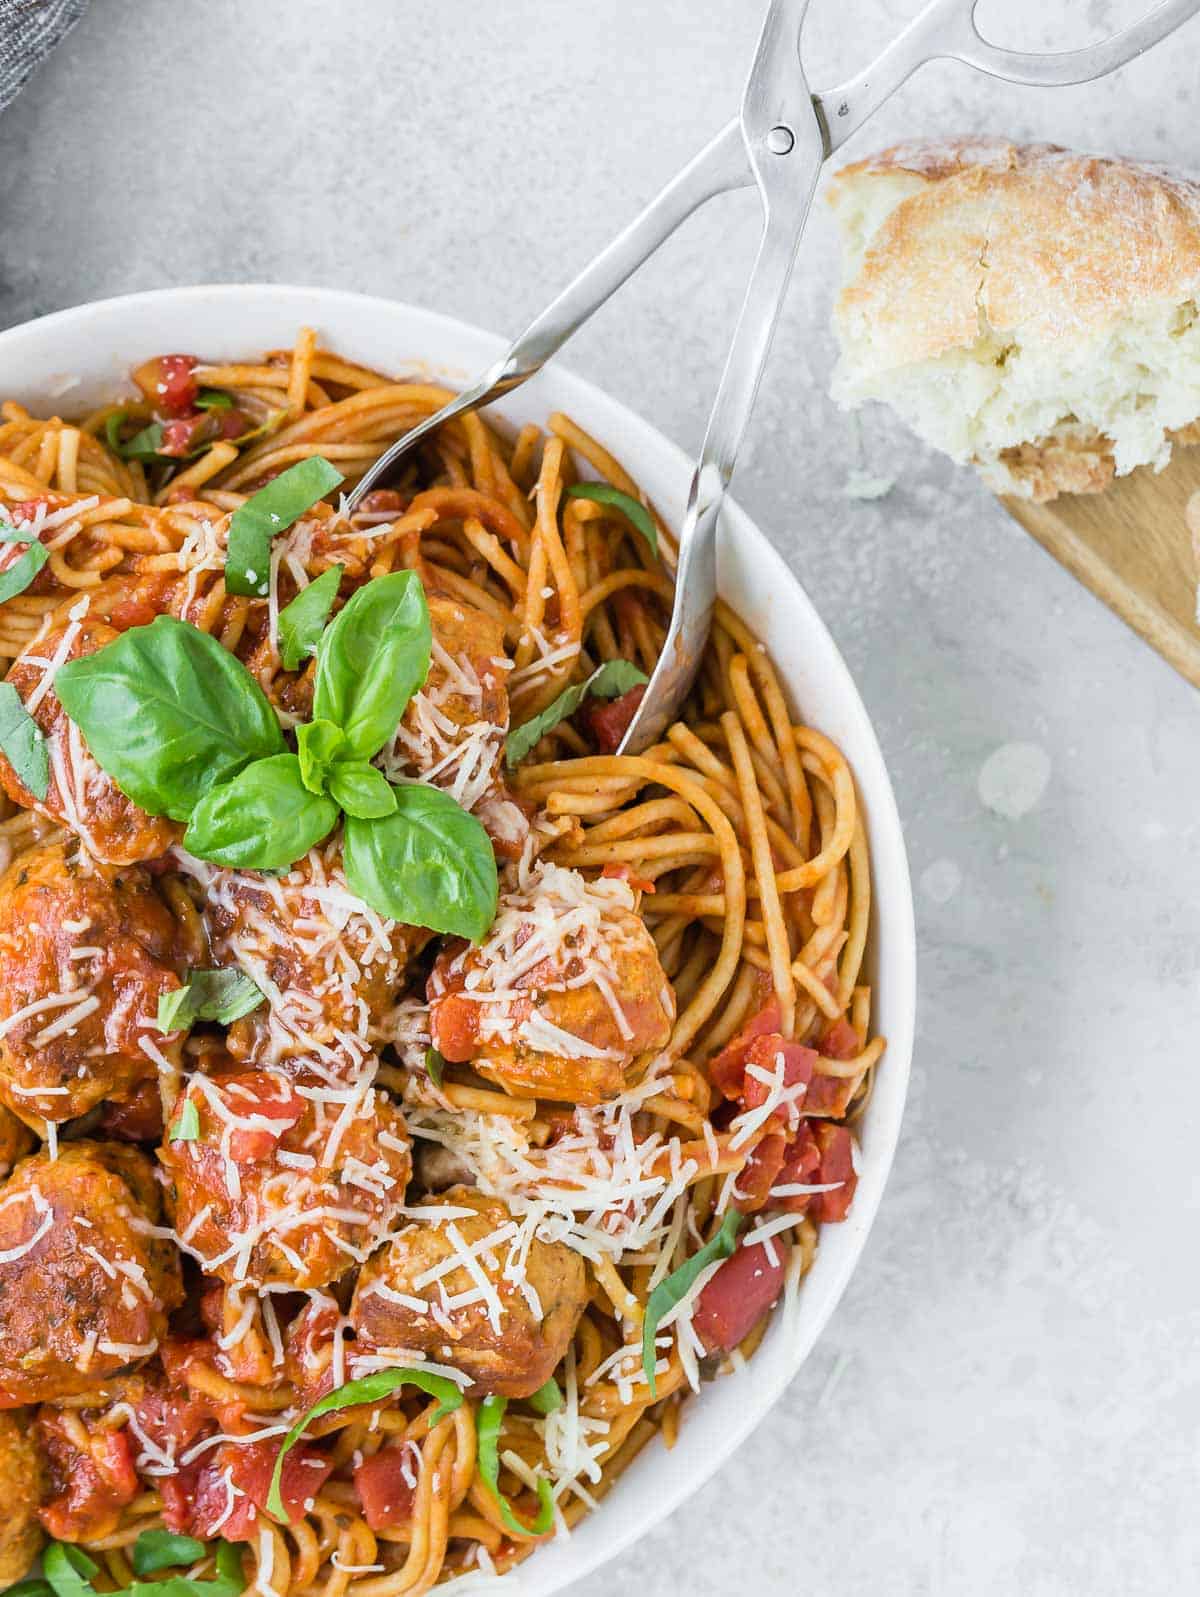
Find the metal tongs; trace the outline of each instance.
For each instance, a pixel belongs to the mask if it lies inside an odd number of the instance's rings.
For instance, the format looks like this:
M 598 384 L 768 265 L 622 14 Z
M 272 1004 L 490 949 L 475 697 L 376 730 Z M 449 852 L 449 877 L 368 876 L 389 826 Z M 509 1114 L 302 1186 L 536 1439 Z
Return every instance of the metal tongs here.
M 771 0 L 738 114 L 525 330 L 505 355 L 451 402 L 404 435 L 371 466 L 350 497 L 351 511 L 369 490 L 393 474 L 397 461 L 431 431 L 456 416 L 493 402 L 531 378 L 700 205 L 722 192 L 756 184 L 765 216 L 760 243 L 701 448 L 680 533 L 673 612 L 659 662 L 621 745 L 621 753 L 636 753 L 656 740 L 675 718 L 694 680 L 712 623 L 716 594 L 716 538 L 719 513 L 750 415 L 821 167 L 918 67 L 936 59 L 955 59 L 996 78 L 1025 85 L 1058 86 L 1099 79 L 1144 52 L 1200 10 L 1200 0 L 1164 0 L 1145 17 L 1091 47 L 1052 53 L 1010 51 L 986 41 L 975 24 L 978 0 L 932 0 L 864 72 L 834 90 L 811 92 L 801 62 L 801 32 L 810 0 Z

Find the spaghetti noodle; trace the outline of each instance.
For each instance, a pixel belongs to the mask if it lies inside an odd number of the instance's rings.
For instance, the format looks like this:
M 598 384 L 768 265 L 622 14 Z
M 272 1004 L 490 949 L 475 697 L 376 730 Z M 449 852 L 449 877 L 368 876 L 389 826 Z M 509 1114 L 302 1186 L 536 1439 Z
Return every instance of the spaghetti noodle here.
M 850 771 L 835 745 L 795 718 L 765 651 L 723 603 L 687 714 L 643 756 L 614 754 L 640 688 L 601 697 L 602 686 L 651 672 L 670 616 L 674 541 L 618 461 L 563 414 L 506 438 L 474 414 L 446 426 L 350 519 L 335 502 L 314 504 L 271 543 L 264 595 L 237 594 L 228 569 L 230 516 L 283 471 L 319 457 L 352 484 L 391 442 L 450 397 L 434 383 L 394 380 L 323 350 L 305 329 L 292 349 L 240 364 L 167 356 L 135 373 L 139 396 L 70 422 L 0 406 L 0 580 L 35 543 L 45 564 L 0 606 L 0 656 L 50 755 L 43 797 L 0 759 L 9 801 L 0 828 L 0 1100 L 0 1386 L 0 1408 L 25 1410 L 10 1433 L 0 1412 L 0 1475 L 29 1487 L 8 1544 L 0 1536 L 0 1580 L 23 1574 L 36 1524 L 94 1561 L 85 1582 L 108 1591 L 162 1566 L 216 1591 L 216 1542 L 241 1548 L 245 1580 L 269 1597 L 412 1597 L 465 1572 L 501 1573 L 591 1509 L 654 1433 L 686 1446 L 681 1405 L 707 1375 L 752 1352 L 777 1301 L 794 1294 L 816 1251 L 819 1225 L 844 1217 L 854 1191 L 853 1132 L 882 1052 L 862 968 L 871 915 L 867 845 Z M 145 814 L 89 753 L 53 689 L 62 665 L 169 615 L 212 637 L 246 666 L 290 737 L 313 716 L 317 661 L 282 664 L 293 602 L 335 566 L 333 612 L 384 576 L 416 572 L 432 624 L 430 672 L 372 762 L 395 792 L 430 784 L 487 828 L 499 865 L 499 901 L 488 931 L 471 944 L 385 917 L 351 889 L 338 829 L 276 872 L 213 863 L 182 846 L 177 816 Z M 529 754 L 508 766 L 505 737 L 541 716 Z M 572 493 L 586 472 L 617 490 L 605 500 Z M 177 1538 L 150 1563 L 156 1529 Z

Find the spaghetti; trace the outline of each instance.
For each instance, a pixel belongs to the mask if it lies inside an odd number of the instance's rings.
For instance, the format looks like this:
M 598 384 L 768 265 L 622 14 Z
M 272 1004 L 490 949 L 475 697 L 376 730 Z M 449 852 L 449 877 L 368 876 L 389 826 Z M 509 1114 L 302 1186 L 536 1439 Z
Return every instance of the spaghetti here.
M 794 1294 L 815 1253 L 819 1224 L 844 1217 L 855 1189 L 853 1132 L 882 1052 L 862 968 L 871 915 L 867 845 L 850 770 L 834 744 L 795 718 L 765 651 L 723 603 L 687 714 L 640 757 L 615 754 L 641 688 L 658 655 L 670 611 L 672 535 L 615 458 L 563 414 L 508 438 L 470 414 L 433 435 L 395 483 L 348 518 L 334 500 L 313 504 L 271 542 L 263 595 L 238 594 L 228 566 L 230 517 L 298 462 L 325 460 L 351 485 L 392 441 L 450 397 L 436 384 L 394 380 L 321 349 L 305 329 L 293 349 L 241 364 L 166 356 L 135 373 L 138 396 L 71 422 L 0 406 L 0 582 L 35 543 L 45 561 L 0 607 L 0 656 L 49 759 L 42 797 L 5 742 L 0 901 L 0 1101 L 0 1374 L 0 1468 L 26 1489 L 8 1543 L 0 1536 L 0 1580 L 22 1575 L 38 1531 L 87 1553 L 94 1590 L 118 1589 L 155 1567 L 217 1592 L 219 1541 L 241 1549 L 245 1581 L 269 1597 L 412 1597 L 458 1575 L 501 1573 L 591 1509 L 652 1435 L 686 1444 L 681 1405 L 707 1375 L 753 1352 L 776 1302 Z M 393 794 L 431 788 L 487 830 L 498 864 L 498 903 L 483 936 L 456 940 L 383 914 L 351 886 L 354 865 L 338 827 L 279 870 L 215 863 L 184 846 L 178 817 L 135 804 L 67 716 L 53 684 L 64 667 L 170 616 L 213 638 L 247 668 L 292 746 L 321 705 L 317 655 L 284 669 L 302 594 L 326 578 L 332 615 L 383 578 L 415 572 L 432 627 L 428 674 L 369 763 Z M 536 720 L 525 757 L 506 762 L 506 737 Z M 603 499 L 572 493 L 586 472 L 617 491 Z

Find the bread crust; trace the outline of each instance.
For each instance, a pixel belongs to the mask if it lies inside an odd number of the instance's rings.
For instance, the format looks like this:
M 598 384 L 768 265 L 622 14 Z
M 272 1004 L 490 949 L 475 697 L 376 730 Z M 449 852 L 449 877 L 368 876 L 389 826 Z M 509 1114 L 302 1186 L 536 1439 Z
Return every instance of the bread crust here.
M 844 286 L 835 312 L 840 334 L 853 364 L 855 346 L 869 347 L 871 369 L 878 372 L 974 345 L 984 323 L 1002 339 L 1015 335 L 1024 346 L 1083 340 L 1115 323 L 1140 301 L 1185 301 L 1200 291 L 1200 184 L 1125 159 L 1079 154 L 1050 144 L 1022 145 L 1000 138 L 968 137 L 946 141 L 901 143 L 843 169 L 832 181 L 828 198 L 845 226 L 873 189 L 894 187 L 897 199 L 868 241 L 858 270 Z

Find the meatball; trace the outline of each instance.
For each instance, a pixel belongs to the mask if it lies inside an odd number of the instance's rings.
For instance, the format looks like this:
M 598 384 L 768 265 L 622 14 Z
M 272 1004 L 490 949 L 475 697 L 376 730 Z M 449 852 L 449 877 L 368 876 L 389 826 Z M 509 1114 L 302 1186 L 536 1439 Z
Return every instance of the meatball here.
M 192 1075 L 172 1118 L 159 1157 L 175 1188 L 168 1200 L 178 1234 L 205 1271 L 234 1286 L 319 1288 L 333 1281 L 375 1249 L 402 1205 L 411 1171 L 410 1146 L 402 1113 L 373 1088 L 360 1086 L 338 1091 L 294 1081 L 279 1069 Z
M 18 1160 L 32 1149 L 35 1139 L 29 1128 L 8 1109 L 0 1105 L 0 1181 L 10 1174 Z
M 150 1053 L 140 1045 L 144 1037 L 155 1054 L 178 1055 L 180 1041 L 168 1042 L 156 1028 L 158 998 L 181 985 L 173 967 L 177 924 L 146 872 L 138 867 L 117 868 L 93 861 L 77 841 L 45 844 L 18 857 L 0 879 L 0 1099 L 18 1114 L 59 1122 L 78 1116 L 101 1101 L 126 1099 L 155 1068 Z
M 675 1000 L 652 938 L 634 908 L 633 891 L 625 880 L 604 878 L 590 883 L 576 872 L 544 863 L 529 875 L 527 884 L 503 894 L 490 936 L 483 945 L 450 947 L 438 957 L 427 986 L 432 1040 L 447 1061 L 466 1062 L 510 1093 L 590 1105 L 615 1096 L 652 1055 L 667 1046 L 675 1016 Z
M 8 1587 L 26 1575 L 42 1547 L 44 1537 L 36 1515 L 44 1487 L 44 1471 L 38 1450 L 21 1416 L 0 1412 L 0 1481 L 5 1487 L 4 1512 L 0 1519 L 0 1589 Z
M 21 782 L 6 757 L 0 754 L 0 784 L 15 803 L 48 816 L 78 835 L 95 859 L 121 865 L 160 857 L 180 835 L 180 828 L 168 819 L 150 816 L 126 797 L 92 757 L 78 729 L 72 725 L 52 686 L 42 693 L 46 671 L 96 651 L 120 636 L 116 630 L 98 621 L 71 621 L 31 644 L 15 661 L 6 676 L 27 706 L 38 695 L 30 712 L 45 738 L 50 761 L 49 787 L 45 801 L 38 801 Z
M 563 1244 L 544 1242 L 522 1230 L 502 1201 L 459 1187 L 422 1206 L 425 1211 L 444 1206 L 445 1218 L 423 1219 L 408 1226 L 372 1258 L 360 1274 L 349 1314 L 361 1351 L 420 1350 L 433 1359 L 453 1365 L 471 1377 L 477 1393 L 526 1398 L 545 1384 L 566 1352 L 587 1300 L 583 1260 Z M 487 1292 L 479 1284 L 478 1275 L 487 1276 Z
M 183 1300 L 177 1249 L 154 1231 L 160 1212 L 154 1170 L 148 1158 L 130 1146 L 83 1142 L 68 1144 L 55 1161 L 40 1153 L 23 1161 L 0 1189 L 0 1408 L 60 1399 L 91 1390 L 117 1372 L 152 1356 L 167 1329 L 167 1314 Z
M 360 1063 L 379 1034 L 379 1026 L 403 982 L 408 962 L 430 938 L 429 932 L 379 918 L 349 892 L 341 866 L 338 844 L 311 851 L 283 878 L 197 866 L 213 954 L 218 965 L 240 965 L 268 996 L 270 1003 L 234 1025 L 229 1036 L 230 1050 L 239 1058 L 268 1065 L 299 1058 L 337 1068 L 349 1051 L 353 1063 Z
M 465 809 L 476 812 L 501 852 L 517 854 L 529 830 L 529 817 L 509 793 L 501 775 L 501 759 L 510 720 L 506 680 L 511 664 L 504 653 L 504 629 L 494 618 L 470 606 L 432 594 L 428 597 L 433 641 L 430 671 L 422 689 L 412 697 L 396 733 L 377 761 L 391 780 L 426 780 L 450 793 Z

